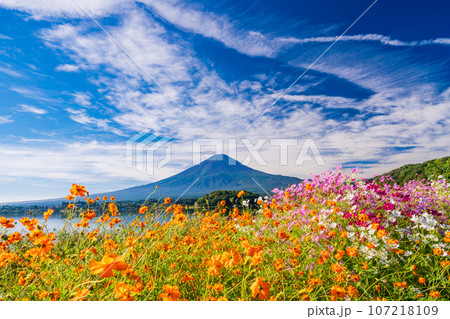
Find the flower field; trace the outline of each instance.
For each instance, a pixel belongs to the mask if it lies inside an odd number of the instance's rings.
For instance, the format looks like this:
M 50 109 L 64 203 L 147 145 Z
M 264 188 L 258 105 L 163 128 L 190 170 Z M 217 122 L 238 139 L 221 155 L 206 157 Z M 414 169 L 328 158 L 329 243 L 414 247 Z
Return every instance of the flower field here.
M 84 187 L 74 184 L 68 196 L 71 215 L 66 226 L 56 233 L 47 231 L 45 222 L 41 224 L 35 219 L 27 217 L 18 220 L 0 217 L 0 300 L 294 300 L 450 300 L 450 190 L 445 181 L 412 181 L 402 186 L 392 185 L 382 178 L 380 183 L 357 179 L 356 171 L 347 174 L 339 169 L 316 176 L 284 190 L 274 190 L 274 197 L 257 199 L 258 209 L 249 210 L 244 191 L 238 194 L 240 205 L 228 211 L 223 202 L 209 211 L 182 207 L 168 198 L 152 206 L 141 206 L 132 223 L 124 223 L 113 198 L 91 198 Z M 102 202 L 102 210 L 79 210 L 76 203 L 81 200 L 88 203 Z M 21 233 L 15 231 L 16 223 L 22 224 L 28 231 Z M 169 222 L 160 223 L 162 213 L 172 216 Z M 53 211 L 49 210 L 42 214 L 47 220 Z

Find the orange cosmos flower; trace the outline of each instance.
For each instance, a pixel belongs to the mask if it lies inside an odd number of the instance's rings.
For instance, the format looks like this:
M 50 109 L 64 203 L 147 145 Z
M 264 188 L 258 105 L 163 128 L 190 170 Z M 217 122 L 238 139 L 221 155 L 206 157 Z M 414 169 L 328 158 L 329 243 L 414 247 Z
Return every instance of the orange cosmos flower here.
M 380 238 L 382 238 L 387 234 L 385 230 L 383 229 L 381 229 L 377 231 L 377 236 Z
M 433 291 L 430 293 L 430 297 L 437 298 L 441 297 L 440 296 L 440 293 L 437 291 Z
M 44 219 L 47 221 L 49 217 L 53 214 L 54 210 L 50 209 L 47 210 L 47 211 L 43 213 Z
M 342 231 L 340 234 L 340 237 L 344 239 L 347 238 L 347 232 L 346 231 Z
M 226 204 L 226 202 L 227 201 L 224 200 L 220 201 L 220 205 L 223 206 L 227 205 Z
M 331 265 L 331 268 L 334 272 L 339 273 L 340 273 L 345 270 L 344 269 L 339 263 L 335 263 Z
M 181 282 L 183 283 L 191 281 L 194 281 L 194 277 L 191 275 L 187 273 L 188 274 L 184 274 L 181 278 Z
M 327 236 L 328 234 L 328 237 L 332 238 L 333 237 L 337 234 L 336 231 L 332 231 L 328 232 Z
M 331 252 L 328 248 L 327 250 L 324 250 L 320 251 L 319 255 L 324 258 L 326 259 L 331 258 Z
M 120 300 L 125 301 L 134 301 L 134 299 L 131 295 L 131 293 L 135 291 L 136 289 L 122 281 L 120 281 L 116 283 L 114 290 L 114 297 Z
M 147 206 L 143 206 L 139 208 L 139 214 L 145 214 L 147 212 L 148 208 Z
M 75 196 L 71 195 L 67 195 L 65 198 L 65 199 L 70 201 L 75 199 Z
M 345 273 L 341 273 L 337 275 L 334 279 L 335 282 L 342 282 L 346 281 L 346 277 Z
M 88 209 L 87 210 L 83 215 L 83 218 L 87 220 L 92 220 L 95 216 L 96 218 L 96 213 L 92 210 Z
M 360 221 L 364 223 L 368 221 L 369 219 L 369 217 L 365 214 L 359 214 L 358 219 Z
M 338 249 L 335 255 L 335 258 L 339 260 L 342 259 L 345 254 L 345 251 L 344 251 L 340 249 Z
M 220 293 L 224 288 L 224 286 L 220 283 L 218 283 L 213 286 L 211 288 L 218 293 Z
M 77 289 L 77 291 L 75 295 L 70 301 L 81 301 L 85 299 L 89 292 L 89 289 Z
M 36 239 L 41 237 L 45 235 L 44 234 L 41 230 L 37 229 L 33 229 L 28 235 L 28 236 L 30 240 L 31 241 L 35 241 Z
M 13 218 L 9 219 L 8 219 L 5 217 L 0 217 L 0 226 L 2 226 L 6 228 L 13 228 L 16 226 L 13 224 L 14 220 Z
M 444 251 L 443 250 L 439 248 L 435 248 L 434 250 L 433 248 L 433 253 L 438 256 L 440 256 L 444 254 Z
M 408 286 L 406 282 L 395 282 L 392 284 L 396 287 L 402 288 L 406 288 Z
M 419 283 L 424 284 L 426 283 L 426 279 L 422 277 L 421 277 L 418 279 Z
M 414 275 L 419 276 L 419 274 L 415 271 L 418 269 L 417 265 L 412 265 L 410 268 L 411 272 L 412 271 Z
M 446 232 L 445 236 L 443 240 L 445 241 L 443 242 L 450 243 L 450 232 Z
M 33 220 L 29 220 L 28 225 L 27 223 L 26 228 L 30 231 L 32 231 L 36 229 L 34 228 L 38 226 L 38 220 L 36 219 L 31 219 Z
M 345 298 L 346 294 L 347 294 L 345 288 L 342 287 L 338 285 L 335 285 L 331 287 L 331 291 L 330 292 L 332 296 L 341 298 Z
M 165 205 L 166 204 L 170 204 L 171 200 L 170 197 L 166 197 L 164 200 Z
M 309 182 L 305 187 L 306 190 L 308 191 L 312 190 L 313 187 L 312 186 Z
M 316 199 L 315 198 L 311 198 L 310 200 L 310 204 L 313 205 L 316 203 Z
M 242 197 L 245 193 L 245 191 L 241 190 L 243 191 L 240 191 L 237 195 L 238 198 Z
M 116 204 L 114 203 L 109 203 L 108 205 L 108 209 L 112 216 L 116 216 L 117 212 L 118 214 L 118 209 Z
M 266 300 L 269 298 L 270 294 L 270 290 L 271 286 L 270 282 L 263 282 L 261 278 L 259 276 L 255 281 L 250 288 L 254 299 L 258 296 L 259 300 Z
M 121 271 L 127 269 L 128 265 L 122 261 L 122 257 L 118 258 L 116 254 L 112 253 L 111 254 L 103 256 L 103 258 L 99 261 L 92 259 L 89 268 L 92 274 L 101 276 L 99 278 L 107 278 L 113 276 L 113 270 Z
M 347 287 L 347 291 L 348 295 L 352 298 L 354 297 L 358 297 L 359 296 L 359 292 L 358 291 L 355 287 L 350 285 L 350 286 Z
M 9 234 L 8 237 L 8 242 L 12 243 L 16 243 L 23 239 L 20 233 L 18 232 L 14 232 L 13 234 Z
M 160 293 L 158 297 L 158 298 L 163 300 L 164 301 L 176 301 L 180 299 L 181 295 L 180 291 L 178 286 L 164 285 L 163 287 L 164 293 Z
M 41 256 L 42 254 L 50 252 L 50 251 L 54 246 L 53 242 L 52 244 L 52 239 L 47 236 L 41 236 L 34 241 L 33 244 L 37 246 L 39 245 L 40 247 L 40 252 Z
M 283 230 L 281 230 L 277 232 L 277 237 L 280 239 L 287 239 L 289 238 L 289 234 L 288 234 Z
M 346 250 L 347 255 L 349 255 L 351 257 L 356 257 L 357 255 L 357 248 L 353 246 L 352 247 L 348 247 Z
M 78 184 L 73 184 L 71 190 L 70 188 L 70 193 L 74 196 L 79 196 L 83 197 L 85 196 L 87 192 L 85 186 L 77 185 Z

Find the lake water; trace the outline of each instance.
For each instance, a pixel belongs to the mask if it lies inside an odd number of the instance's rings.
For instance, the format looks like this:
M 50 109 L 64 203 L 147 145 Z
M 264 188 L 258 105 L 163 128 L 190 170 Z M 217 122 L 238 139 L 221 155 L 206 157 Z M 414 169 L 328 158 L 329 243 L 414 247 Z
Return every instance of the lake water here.
M 19 219 L 26 217 L 37 219 L 39 222 L 39 226 L 44 226 L 48 232 L 56 232 L 62 229 L 62 228 L 66 222 L 66 217 L 58 214 L 51 215 L 47 222 L 44 220 L 43 216 L 30 216 L 29 214 L 19 215 L 14 215 L 0 214 L 0 217 L 13 218 L 16 227 L 7 229 L 3 227 L 0 227 L 0 235 L 5 234 L 17 232 L 24 233 L 29 232 L 22 224 Z M 125 225 L 134 221 L 136 217 L 140 220 L 144 221 L 144 215 L 121 215 L 116 217 L 122 220 L 120 224 Z M 155 218 L 155 222 L 163 223 L 169 220 L 172 216 L 165 214 L 164 216 L 160 216 Z M 90 226 L 86 229 L 94 229 L 98 227 L 101 223 L 94 224 L 94 221 L 99 218 L 97 217 L 90 221 Z M 80 218 L 75 218 L 70 221 L 65 227 L 71 226 L 80 221 Z M 79 229 L 84 229 L 80 227 Z

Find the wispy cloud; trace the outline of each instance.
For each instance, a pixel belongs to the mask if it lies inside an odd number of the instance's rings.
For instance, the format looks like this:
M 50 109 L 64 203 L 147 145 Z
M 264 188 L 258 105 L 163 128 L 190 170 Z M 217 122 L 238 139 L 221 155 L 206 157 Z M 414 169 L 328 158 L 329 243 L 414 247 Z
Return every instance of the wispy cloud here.
M 85 110 L 77 110 L 69 108 L 67 110 L 71 119 L 76 122 L 84 125 L 88 128 L 93 128 L 102 130 L 111 133 L 122 136 L 125 134 L 120 130 L 111 126 L 111 121 L 107 119 L 102 119 L 91 116 L 88 115 Z
M 178 1 L 140 0 L 154 10 L 155 13 L 172 24 L 176 25 L 184 30 L 217 40 L 228 47 L 250 56 L 259 56 L 274 57 L 280 48 L 280 42 L 274 40 L 273 37 L 269 37 L 256 30 L 241 30 L 235 27 L 233 23 L 224 15 L 219 15 L 193 8 L 186 4 Z
M 16 70 L 14 70 L 9 67 L 4 67 L 0 66 L 0 73 L 4 73 L 5 74 L 16 78 L 20 78 L 24 77 L 24 74 Z
M 62 101 L 58 98 L 54 98 L 50 97 L 50 93 L 47 91 L 43 89 L 31 87 L 13 86 L 12 85 L 9 89 L 26 97 L 37 100 L 50 103 L 58 103 Z
M 0 124 L 3 124 L 15 122 L 11 119 L 11 116 L 0 116 Z
M 47 112 L 46 110 L 33 106 L 25 104 L 21 104 L 19 109 L 18 110 L 22 112 L 27 112 L 36 114 L 41 115 L 46 114 Z
M 88 93 L 84 92 L 76 92 L 71 95 L 74 97 L 74 102 L 77 104 L 88 108 L 92 106 L 91 98 L 92 100 L 92 98 Z
M 339 38 L 339 36 L 316 37 L 306 38 L 296 38 L 292 37 L 288 38 L 278 38 L 277 40 L 282 42 L 291 43 L 301 44 L 308 43 L 331 43 L 339 39 L 340 42 L 348 42 L 352 41 L 357 42 L 376 42 L 380 43 L 384 45 L 395 46 L 404 46 L 411 47 L 415 46 L 432 45 L 450 45 L 450 38 L 439 38 L 427 40 L 411 41 L 405 41 L 393 39 L 389 36 L 382 35 L 378 34 L 360 34 L 358 35 L 346 35 Z
M 0 39 L 2 39 L 11 40 L 12 38 L 3 34 L 0 34 Z

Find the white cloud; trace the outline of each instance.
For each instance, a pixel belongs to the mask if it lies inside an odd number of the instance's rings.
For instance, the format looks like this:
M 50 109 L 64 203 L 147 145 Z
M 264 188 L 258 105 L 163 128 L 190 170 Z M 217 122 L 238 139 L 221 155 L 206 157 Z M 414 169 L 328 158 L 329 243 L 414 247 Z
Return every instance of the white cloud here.
M 3 34 L 0 34 L 0 39 L 2 39 L 11 40 L 12 38 Z
M 35 106 L 28 105 L 24 104 L 19 104 L 20 108 L 19 111 L 24 112 L 34 113 L 35 114 L 42 115 L 47 113 L 47 111 L 43 109 L 35 107 Z
M 88 93 L 82 92 L 76 92 L 72 94 L 74 98 L 75 103 L 84 107 L 86 107 L 88 108 L 92 106 L 91 100 L 92 98 Z
M 9 118 L 12 116 L 0 116 L 0 124 L 4 124 L 14 122 L 12 119 Z
M 250 56 L 259 56 L 274 57 L 281 47 L 280 42 L 257 31 L 253 30 L 240 30 L 235 27 L 228 17 L 198 10 L 176 1 L 146 0 L 140 0 L 150 7 L 161 17 L 171 23 L 178 26 L 187 31 L 199 34 L 205 37 L 211 38 L 221 42 L 228 47 Z
M 85 13 L 78 7 L 77 3 L 85 10 L 94 16 L 105 16 L 115 12 L 118 12 L 125 7 L 134 2 L 135 1 L 121 0 L 98 0 L 94 1 L 86 0 L 60 0 L 56 1 L 36 0 L 0 0 L 0 7 L 27 12 L 35 19 L 40 19 L 56 17 L 64 17 L 71 18 L 86 17 Z
M 358 104 L 355 99 L 337 96 L 317 95 L 292 95 L 286 94 L 282 96 L 282 99 L 291 102 L 307 102 L 324 105 L 328 107 L 332 107 L 334 108 L 339 107 L 343 108 L 354 107 Z
M 68 64 L 64 64 L 62 65 L 58 65 L 56 68 L 57 71 L 72 72 L 77 72 L 80 68 L 79 66 Z
M 279 41 L 289 43 L 305 44 L 306 43 L 331 43 L 337 40 L 340 42 L 347 42 L 351 41 L 360 42 L 378 42 L 384 45 L 395 46 L 406 46 L 413 47 L 411 46 L 434 45 L 450 45 L 450 38 L 440 38 L 428 40 L 410 41 L 405 41 L 393 39 L 389 36 L 386 36 L 378 34 L 360 34 L 358 35 L 354 35 L 334 36 L 303 38 L 296 38 L 292 37 L 288 38 L 278 38 Z

